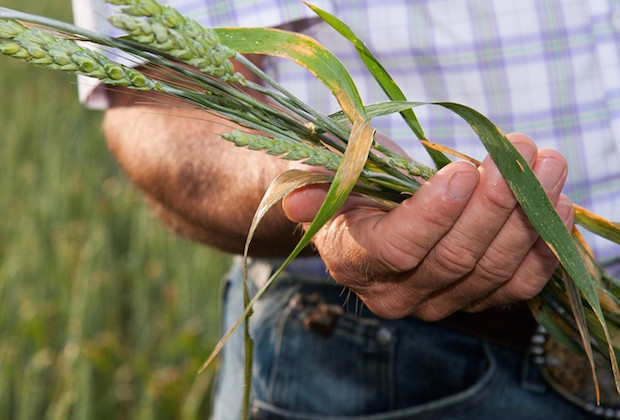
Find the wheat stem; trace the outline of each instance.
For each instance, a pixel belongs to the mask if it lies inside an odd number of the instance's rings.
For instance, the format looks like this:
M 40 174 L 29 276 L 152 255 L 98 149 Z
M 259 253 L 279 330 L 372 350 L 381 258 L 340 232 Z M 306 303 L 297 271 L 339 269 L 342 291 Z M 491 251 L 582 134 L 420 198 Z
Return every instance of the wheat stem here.
M 237 53 L 236 59 L 263 78 L 280 94 L 273 95 L 291 112 L 299 116 L 303 120 L 308 121 L 308 114 L 312 118 L 307 125 L 281 110 L 270 107 L 225 83 L 204 76 L 163 57 L 156 48 L 130 40 L 110 37 L 47 18 L 23 13 L 0 7 L 0 18 L 13 20 L 17 19 L 49 27 L 75 37 L 105 46 L 114 47 L 144 59 L 148 62 L 168 69 L 175 75 L 189 77 L 188 81 L 182 80 L 175 82 L 168 77 L 165 82 L 150 78 L 135 70 L 120 66 L 128 75 L 134 77 L 139 84 L 143 77 L 150 82 L 143 89 L 151 89 L 176 96 L 196 105 L 216 112 L 232 121 L 252 129 L 258 130 L 275 137 L 289 136 L 293 132 L 304 138 L 319 140 L 336 150 L 343 151 L 345 147 L 322 133 L 327 132 L 346 143 L 350 130 L 326 116 L 310 108 L 281 86 L 243 56 Z M 371 152 L 369 158 L 374 164 L 373 170 L 378 173 L 385 172 L 388 179 L 394 178 L 397 191 L 411 191 L 413 180 Z M 105 83 L 130 86 L 123 80 L 114 80 L 97 77 Z M 203 90 L 188 90 L 185 86 L 190 79 L 196 81 L 194 88 Z M 142 4 L 145 0 L 134 0 L 135 5 Z M 96 77 L 101 75 L 92 72 L 85 74 Z M 89 54 L 96 54 L 91 51 L 80 47 Z M 151 13 L 142 9 L 137 9 L 141 13 Z M 102 54 L 96 56 L 109 61 Z M 61 40 L 68 43 L 73 41 Z M 10 45 L 4 49 L 11 49 Z
M 262 80 L 284 95 L 288 99 L 280 104 L 288 108 L 300 109 L 315 118 L 315 124 L 323 128 L 344 142 L 348 140 L 349 131 L 325 115 L 313 109 L 300 100 L 248 59 L 242 55 L 239 54 L 234 58 L 255 74 Z

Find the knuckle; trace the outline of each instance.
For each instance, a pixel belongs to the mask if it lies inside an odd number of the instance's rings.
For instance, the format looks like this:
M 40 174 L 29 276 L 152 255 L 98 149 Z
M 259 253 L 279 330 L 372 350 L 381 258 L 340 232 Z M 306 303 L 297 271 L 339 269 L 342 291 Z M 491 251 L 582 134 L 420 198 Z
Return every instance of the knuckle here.
M 454 310 L 448 308 L 444 306 L 440 305 L 437 302 L 431 301 L 427 303 L 422 305 L 414 312 L 415 316 L 423 321 L 428 322 L 436 322 L 444 319 L 454 313 Z
M 512 288 L 512 298 L 517 301 L 527 300 L 531 299 L 540 293 L 543 288 L 547 282 L 548 278 L 542 276 L 530 277 L 524 278 L 520 276 L 516 276 L 512 281 L 514 284 Z
M 463 309 L 463 312 L 469 313 L 473 314 L 481 312 L 494 306 L 495 306 L 492 302 L 482 301 L 477 301 L 469 306 Z
M 399 273 L 413 269 L 419 264 L 420 258 L 415 255 L 417 252 L 411 250 L 417 249 L 416 245 L 407 240 L 397 241 L 386 241 L 372 242 L 371 254 L 375 256 L 377 264 L 381 266 L 389 272 Z
M 477 257 L 470 251 L 464 248 L 456 247 L 447 245 L 440 242 L 434 249 L 434 255 L 435 263 L 445 272 L 452 275 L 462 276 L 470 272 L 475 268 L 477 261 Z
M 540 293 L 543 287 L 542 285 L 538 286 L 528 283 L 529 284 L 523 285 L 516 289 L 512 297 L 513 297 L 512 301 L 525 301 L 529 300 L 533 298 Z
M 385 319 L 399 319 L 414 314 L 421 303 L 418 294 L 414 292 L 407 286 L 400 282 L 393 279 L 384 279 L 367 284 L 366 287 L 355 290 L 356 294 L 360 297 L 366 306 L 376 315 Z
M 505 181 L 486 183 L 483 188 L 483 193 L 485 201 L 487 201 L 491 207 L 496 208 L 504 212 L 512 211 L 516 205 L 516 200 Z
M 405 209 L 404 212 L 408 214 L 415 214 L 418 219 L 422 221 L 423 224 L 427 226 L 427 230 L 431 231 L 444 232 L 451 228 L 458 214 L 455 214 L 455 209 L 451 206 L 437 205 L 437 202 L 431 202 L 426 205 L 421 207 L 411 198 L 404 201 L 399 205 Z
M 500 285 L 508 280 L 513 276 L 515 269 L 514 267 L 508 264 L 502 259 L 489 253 L 485 253 L 480 259 L 476 265 L 475 272 L 475 277 L 478 278 L 483 279 L 495 285 Z
M 390 299 L 389 296 L 380 296 L 382 297 L 368 298 L 364 298 L 363 301 L 369 310 L 379 317 L 385 319 L 400 319 L 410 315 L 415 312 L 415 308 L 398 299 Z

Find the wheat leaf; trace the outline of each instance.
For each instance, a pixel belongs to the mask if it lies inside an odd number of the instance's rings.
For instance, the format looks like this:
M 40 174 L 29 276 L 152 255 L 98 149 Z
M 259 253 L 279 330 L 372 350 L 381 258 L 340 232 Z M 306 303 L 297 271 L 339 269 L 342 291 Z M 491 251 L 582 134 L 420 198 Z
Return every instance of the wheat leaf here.
M 322 82 L 332 93 L 351 122 L 358 121 L 366 119 L 363 105 L 356 87 L 345 67 L 332 53 L 312 38 L 304 35 L 271 28 L 217 28 L 215 30 L 224 45 L 242 54 L 256 54 L 283 57 L 291 60 L 304 67 Z
M 612 222 L 601 217 L 580 206 L 575 205 L 574 208 L 575 222 L 586 229 L 598 235 L 616 243 L 620 244 L 620 223 L 616 222 Z
M 546 332 L 562 345 L 574 352 L 578 354 L 582 354 L 583 350 L 578 341 L 574 339 L 574 328 L 567 324 L 567 320 L 552 307 L 548 302 L 550 298 L 545 290 L 528 302 L 531 312 L 538 323 L 543 326 Z
M 365 105 L 366 115 L 370 119 L 405 111 L 415 107 L 429 104 L 425 102 L 400 100 L 395 100 L 393 101 L 385 101 Z M 346 123 L 348 118 L 346 116 L 342 111 L 336 111 L 328 116 L 341 125 L 342 124 Z
M 217 356 L 239 326 L 251 313 L 252 307 L 289 263 L 309 244 L 316 233 L 336 212 L 343 204 L 354 186 L 367 159 L 368 153 L 374 137 L 374 129 L 365 121 L 354 123 L 348 145 L 339 168 L 332 180 L 328 175 L 294 171 L 289 171 L 282 174 L 273 181 L 264 196 L 254 217 L 246 243 L 244 254 L 245 260 L 249 249 L 249 245 L 256 228 L 268 210 L 290 192 L 309 184 L 332 182 L 322 205 L 312 223 L 289 256 L 250 301 L 242 314 L 217 344 L 209 357 L 201 367 L 200 371 L 204 370 Z
M 600 401 L 600 393 L 592 347 L 584 308 L 579 289 L 573 281 L 569 277 L 563 269 L 561 271 L 562 278 L 574 318 L 582 341 L 583 347 L 589 362 L 591 368 L 591 372 L 595 388 L 597 402 Z
M 527 163 L 505 136 L 493 123 L 480 113 L 466 106 L 449 102 L 440 102 L 435 104 L 444 107 L 454 112 L 468 122 L 482 142 L 513 192 L 531 223 L 556 256 L 572 280 L 576 283 L 585 299 L 593 310 L 605 334 L 617 389 L 620 394 L 620 373 L 608 327 L 599 301 L 596 286 L 598 280 L 587 266 L 575 242 L 550 201 L 544 189 Z
M 396 101 L 402 101 L 406 100 L 405 95 L 387 71 L 367 47 L 355 34 L 348 25 L 329 13 L 313 5 L 306 3 L 316 14 L 354 45 L 356 50 L 362 61 L 389 98 Z M 425 135 L 412 109 L 403 109 L 400 113 L 404 120 L 420 140 L 426 140 Z M 450 163 L 450 160 L 440 152 L 429 148 L 425 146 L 427 151 L 435 163 L 438 169 Z
M 296 170 L 292 170 L 283 173 L 273 180 L 263 198 L 253 219 L 246 243 L 244 253 L 244 261 L 246 260 L 250 242 L 258 225 L 268 210 L 281 200 L 285 195 L 295 190 L 308 185 L 331 183 L 333 178 L 324 174 L 313 173 Z M 271 281 L 268 281 L 253 297 L 246 305 L 244 312 L 241 315 L 220 340 L 214 348 L 208 358 L 199 369 L 199 373 L 206 369 L 218 355 L 240 325 L 251 313 L 251 309 L 267 288 Z

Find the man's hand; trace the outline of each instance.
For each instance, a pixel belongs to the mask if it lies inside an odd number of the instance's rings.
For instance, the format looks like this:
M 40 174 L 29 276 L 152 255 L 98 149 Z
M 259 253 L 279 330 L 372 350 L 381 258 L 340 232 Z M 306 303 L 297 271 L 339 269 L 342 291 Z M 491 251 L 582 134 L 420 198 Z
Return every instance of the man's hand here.
M 488 157 L 478 169 L 466 162 L 455 162 L 445 167 L 419 189 L 417 193 L 389 212 L 360 205 L 360 198 L 351 199 L 338 214 L 321 229 L 314 242 L 334 279 L 357 293 L 369 308 L 378 315 L 387 318 L 398 318 L 413 315 L 425 320 L 439 320 L 457 311 L 477 311 L 493 306 L 532 298 L 544 287 L 557 265 L 556 258 L 532 227 L 494 163 Z M 567 174 L 567 162 L 556 150 L 539 150 L 527 136 L 513 134 L 508 137 L 529 163 L 567 226 L 572 226 L 572 202 L 561 193 Z M 311 221 L 320 206 L 326 190 L 319 187 L 310 187 L 291 193 L 284 201 L 284 211 L 293 222 L 304 223 Z
M 228 252 L 242 253 L 252 218 L 269 184 L 277 175 L 300 164 L 238 147 L 220 138 L 221 134 L 239 127 L 222 118 L 159 95 L 145 92 L 139 94 L 122 88 L 109 90 L 111 105 L 106 112 L 103 127 L 110 150 L 128 177 L 144 194 L 162 220 L 184 237 L 207 244 Z M 254 237 L 250 251 L 253 256 L 280 257 L 288 255 L 300 238 L 296 225 L 286 218 L 281 209 L 275 207 L 265 216 Z M 255 84 L 261 81 L 243 67 L 236 68 Z M 256 65 L 261 65 L 258 57 L 253 59 Z

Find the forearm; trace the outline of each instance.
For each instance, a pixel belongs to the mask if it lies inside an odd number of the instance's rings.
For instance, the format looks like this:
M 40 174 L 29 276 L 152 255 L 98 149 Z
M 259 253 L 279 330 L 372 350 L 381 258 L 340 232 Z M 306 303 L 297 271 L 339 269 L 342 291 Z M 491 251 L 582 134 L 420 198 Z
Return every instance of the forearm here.
M 132 182 L 143 191 L 161 218 L 176 231 L 187 238 L 211 245 L 226 251 L 238 253 L 242 251 L 253 215 L 267 187 L 273 178 L 294 164 L 265 154 L 238 148 L 222 139 L 219 134 L 233 130 L 231 123 L 206 112 L 187 108 L 140 104 L 144 99 L 127 92 L 119 91 L 111 94 L 111 106 L 105 115 L 103 126 L 110 150 Z M 275 206 L 262 222 L 254 238 L 251 251 L 254 256 L 284 256 L 298 240 L 295 224 L 286 219 L 280 206 Z

